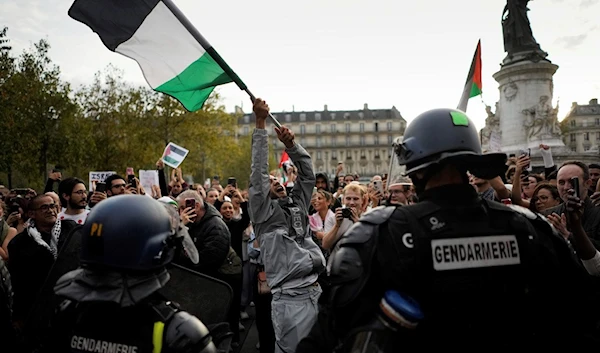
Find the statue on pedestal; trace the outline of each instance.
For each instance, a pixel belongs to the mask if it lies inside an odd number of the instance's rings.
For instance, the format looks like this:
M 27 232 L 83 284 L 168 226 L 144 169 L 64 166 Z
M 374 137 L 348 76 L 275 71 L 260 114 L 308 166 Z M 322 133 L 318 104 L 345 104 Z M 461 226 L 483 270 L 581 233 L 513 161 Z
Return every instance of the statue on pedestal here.
M 560 138 L 561 133 L 557 115 L 558 111 L 558 105 L 554 109 L 549 102 L 549 97 L 545 95 L 541 96 L 538 104 L 522 111 L 526 116 L 524 125 L 527 131 L 527 135 L 530 140 L 534 139 L 553 138 Z
M 538 61 L 545 58 L 547 55 L 540 47 L 533 36 L 529 20 L 527 14 L 528 9 L 526 4 L 531 0 L 508 0 L 504 8 L 502 18 L 502 22 L 504 41 L 505 52 L 511 57 L 516 53 L 531 52 L 531 55 L 528 55 L 528 59 L 536 60 Z
M 486 109 L 487 117 L 485 121 L 485 127 L 481 131 L 481 140 L 482 148 L 489 150 L 490 148 L 490 141 L 493 135 L 500 134 L 500 116 L 498 107 L 498 103 L 496 103 L 496 109 L 493 113 L 490 106 L 486 105 Z

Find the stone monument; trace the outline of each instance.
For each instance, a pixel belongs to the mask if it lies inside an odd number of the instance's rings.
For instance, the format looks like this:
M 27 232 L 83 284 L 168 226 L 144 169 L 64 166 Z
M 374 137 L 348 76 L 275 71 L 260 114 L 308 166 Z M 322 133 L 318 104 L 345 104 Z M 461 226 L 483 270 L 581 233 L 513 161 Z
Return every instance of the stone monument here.
M 533 155 L 539 152 L 539 145 L 543 143 L 552 147 L 553 152 L 563 153 L 565 149 L 561 136 L 557 115 L 558 107 L 552 107 L 553 87 L 553 75 L 559 67 L 547 59 L 548 54 L 542 50 L 533 36 L 527 13 L 529 0 L 508 0 L 502 15 L 502 22 L 505 51 L 507 55 L 502 62 L 500 70 L 492 76 L 499 83 L 500 99 L 496 104 L 495 112 L 493 114 L 490 107 L 485 107 L 488 114 L 486 126 L 481 133 L 483 150 L 496 150 L 508 153 L 516 153 L 520 150 L 530 148 Z

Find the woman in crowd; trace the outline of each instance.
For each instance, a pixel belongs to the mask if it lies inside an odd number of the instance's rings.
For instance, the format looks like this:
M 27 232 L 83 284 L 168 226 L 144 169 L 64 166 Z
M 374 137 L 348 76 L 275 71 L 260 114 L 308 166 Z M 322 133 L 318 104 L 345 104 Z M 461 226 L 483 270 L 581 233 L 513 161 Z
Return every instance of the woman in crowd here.
M 323 190 L 314 191 L 311 201 L 312 206 L 316 212 L 309 216 L 310 227 L 316 237 L 317 243 L 320 247 L 323 237 L 335 226 L 336 220 L 335 213 L 330 208 L 333 198 L 329 192 Z
M 545 210 L 556 206 L 563 202 L 559 195 L 558 188 L 554 185 L 547 182 L 542 182 L 537 184 L 532 196 L 529 208 L 535 212 L 541 212 Z

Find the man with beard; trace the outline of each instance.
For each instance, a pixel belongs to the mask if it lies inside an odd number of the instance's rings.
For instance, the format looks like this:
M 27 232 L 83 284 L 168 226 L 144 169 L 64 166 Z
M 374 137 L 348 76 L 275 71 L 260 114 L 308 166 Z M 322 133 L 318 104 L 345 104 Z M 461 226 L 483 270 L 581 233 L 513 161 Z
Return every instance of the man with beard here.
M 72 220 L 78 224 L 84 224 L 89 212 L 86 208 L 88 204 L 86 187 L 84 181 L 78 178 L 70 177 L 60 182 L 59 187 L 59 195 L 62 207 L 67 208 L 58 214 L 58 220 Z

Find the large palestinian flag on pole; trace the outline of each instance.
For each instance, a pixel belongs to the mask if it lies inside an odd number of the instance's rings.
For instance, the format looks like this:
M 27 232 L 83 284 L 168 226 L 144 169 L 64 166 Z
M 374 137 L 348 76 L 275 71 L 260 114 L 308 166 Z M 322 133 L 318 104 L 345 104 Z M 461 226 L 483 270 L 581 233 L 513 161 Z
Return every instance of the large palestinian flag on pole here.
M 195 29 L 170 0 L 75 0 L 68 13 L 70 17 L 87 25 L 97 34 L 108 49 L 126 56 L 138 62 L 149 85 L 155 90 L 172 96 L 181 102 L 187 110 L 192 111 L 200 109 L 213 90 L 215 86 L 235 81 L 243 89 L 241 81 L 206 40 Z
M 466 112 L 469 99 L 482 94 L 482 74 L 481 47 L 481 43 L 482 42 L 478 41 L 477 47 L 473 58 L 467 79 L 464 88 L 458 107 L 458 109 Z

